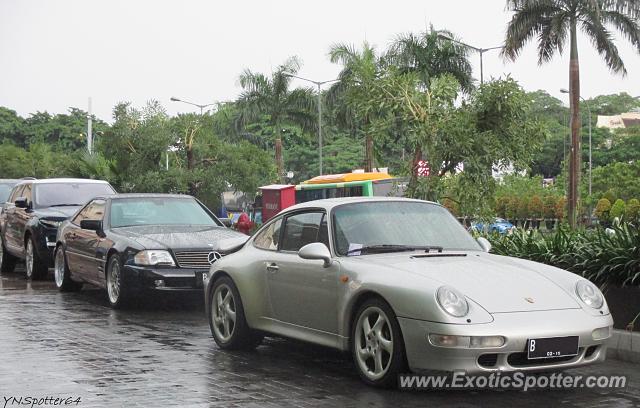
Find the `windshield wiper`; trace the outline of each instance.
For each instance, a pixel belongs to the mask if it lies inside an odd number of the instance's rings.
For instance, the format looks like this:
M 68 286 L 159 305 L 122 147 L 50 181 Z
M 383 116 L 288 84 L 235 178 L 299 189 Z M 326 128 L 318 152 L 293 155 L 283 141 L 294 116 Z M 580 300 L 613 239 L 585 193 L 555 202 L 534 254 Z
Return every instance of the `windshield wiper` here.
M 431 250 L 436 250 L 440 252 L 444 251 L 442 246 L 434 246 L 430 245 L 424 246 L 396 245 L 398 244 L 380 244 L 378 245 L 372 245 L 364 246 L 360 248 L 354 248 L 346 252 L 346 256 L 347 255 L 358 252 L 367 252 L 378 253 L 391 252 L 412 251 L 423 250 L 428 253 Z
M 58 207 L 75 206 L 82 206 L 82 204 L 55 204 L 53 205 L 48 206 L 51 207 Z

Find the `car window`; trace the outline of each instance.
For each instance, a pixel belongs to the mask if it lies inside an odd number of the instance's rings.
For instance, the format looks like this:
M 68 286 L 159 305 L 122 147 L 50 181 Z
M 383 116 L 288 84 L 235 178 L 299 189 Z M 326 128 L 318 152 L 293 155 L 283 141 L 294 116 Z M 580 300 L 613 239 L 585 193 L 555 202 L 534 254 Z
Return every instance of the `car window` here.
M 16 186 L 13 191 L 10 198 L 9 197 L 9 202 L 14 203 L 15 203 L 15 200 L 21 197 L 22 190 L 24 189 L 24 185 L 18 185 L 20 186 Z
M 205 210 L 205 208 L 192 197 L 186 196 L 182 197 L 156 197 L 122 198 L 112 200 L 110 212 L 110 224 L 112 228 L 152 225 L 178 225 L 221 226 L 217 219 Z
M 280 249 L 284 251 L 297 251 L 302 247 L 310 243 L 319 242 L 321 238 L 321 226 L 324 215 L 322 212 L 308 212 L 304 213 L 296 214 L 286 218 L 282 243 Z
M 87 211 L 85 215 L 87 220 L 103 220 L 105 211 L 105 200 L 95 200 L 87 207 Z
M 109 184 L 105 183 L 96 183 L 71 182 L 67 183 L 43 183 L 37 184 L 35 193 L 35 203 L 38 208 L 56 206 L 80 206 L 98 196 L 113 194 L 115 192 Z
M 27 203 L 31 203 L 32 201 L 32 184 L 26 184 L 24 187 L 23 191 L 21 193 L 21 197 L 24 197 L 27 201 Z
M 282 218 L 280 218 L 266 226 L 264 230 L 259 233 L 254 240 L 254 244 L 257 248 L 269 250 L 278 250 L 278 245 Z
M 95 200 L 87 205 L 73 218 L 72 223 L 76 225 L 80 225 L 81 220 L 102 220 L 104 216 L 105 204 L 105 200 Z
M 10 184 L 0 184 L 0 203 L 2 203 L 6 202 L 10 195 L 12 189 L 12 185 Z

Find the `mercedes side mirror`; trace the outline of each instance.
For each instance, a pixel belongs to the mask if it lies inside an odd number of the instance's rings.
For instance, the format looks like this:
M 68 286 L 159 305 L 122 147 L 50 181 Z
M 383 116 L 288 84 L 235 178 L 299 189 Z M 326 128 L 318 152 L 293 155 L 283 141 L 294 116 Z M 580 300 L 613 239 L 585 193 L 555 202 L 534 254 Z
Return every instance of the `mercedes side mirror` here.
M 317 242 L 308 244 L 302 247 L 298 252 L 299 257 L 303 259 L 314 260 L 322 260 L 324 263 L 324 268 L 328 267 L 332 264 L 332 260 L 330 252 L 326 245 L 322 243 Z
M 480 245 L 484 252 L 490 252 L 490 251 L 492 247 L 491 243 L 485 238 L 483 237 L 478 237 L 477 240 L 478 244 Z
M 99 234 L 102 232 L 102 221 L 100 220 L 82 220 L 81 219 L 80 224 L 81 229 L 94 231 Z
M 15 206 L 18 208 L 27 209 L 28 207 L 28 202 L 27 198 L 23 197 L 22 197 L 15 199 Z

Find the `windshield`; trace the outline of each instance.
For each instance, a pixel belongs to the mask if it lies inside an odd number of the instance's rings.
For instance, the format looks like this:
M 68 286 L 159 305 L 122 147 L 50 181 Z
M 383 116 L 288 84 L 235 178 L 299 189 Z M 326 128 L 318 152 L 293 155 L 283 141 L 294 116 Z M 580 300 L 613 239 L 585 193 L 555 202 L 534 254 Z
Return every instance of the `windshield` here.
M 8 184 L 4 183 L 6 184 L 0 184 L 0 203 L 2 203 L 6 202 L 11 192 L 12 186 L 13 188 L 13 184 Z
M 97 196 L 114 194 L 115 192 L 109 184 L 103 183 L 39 183 L 34 185 L 35 189 L 35 203 L 37 207 L 68 206 L 81 206 Z
M 359 255 L 358 248 L 387 246 L 432 247 L 441 247 L 445 250 L 481 250 L 473 238 L 445 208 L 434 204 L 418 202 L 388 201 L 390 202 L 369 202 L 349 204 L 338 207 L 333 211 L 333 216 L 336 251 L 339 255 Z
M 210 226 L 221 226 L 194 198 L 177 198 L 159 197 L 157 198 L 130 198 L 113 200 L 111 206 L 111 218 L 110 223 L 112 228 L 131 226 L 158 225 L 187 225 Z

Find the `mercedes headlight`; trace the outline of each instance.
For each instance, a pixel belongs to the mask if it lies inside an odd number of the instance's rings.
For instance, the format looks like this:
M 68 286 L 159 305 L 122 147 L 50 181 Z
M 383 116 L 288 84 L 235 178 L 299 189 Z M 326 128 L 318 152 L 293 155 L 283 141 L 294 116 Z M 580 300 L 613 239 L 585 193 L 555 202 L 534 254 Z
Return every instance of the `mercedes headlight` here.
M 447 286 L 442 286 L 437 291 L 436 297 L 439 304 L 447 313 L 455 317 L 462 317 L 467 315 L 469 308 L 468 304 L 463 294 L 451 287 Z
M 60 225 L 63 222 L 61 221 L 49 220 L 45 219 L 41 219 L 40 222 L 43 225 L 48 228 L 57 229 Z
M 586 280 L 579 280 L 576 285 L 576 293 L 579 298 L 587 305 L 593 308 L 598 309 L 602 307 L 604 303 L 604 299 L 602 294 L 598 288 L 592 283 Z
M 139 265 L 150 266 L 160 265 L 171 266 L 175 266 L 173 258 L 169 252 L 164 250 L 144 250 L 139 252 L 135 255 L 134 260 L 135 264 Z

